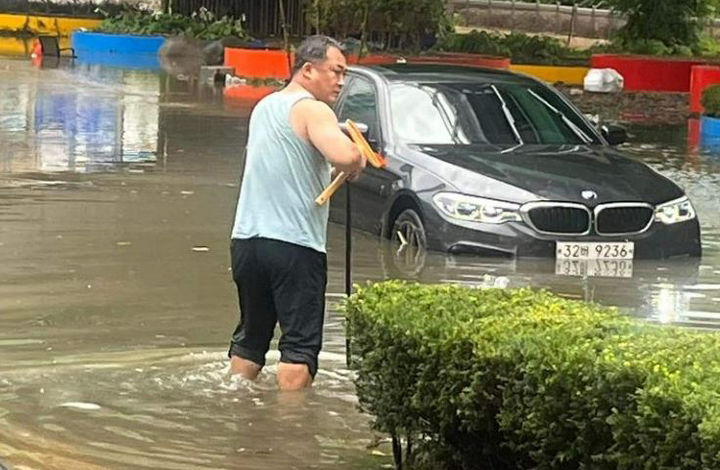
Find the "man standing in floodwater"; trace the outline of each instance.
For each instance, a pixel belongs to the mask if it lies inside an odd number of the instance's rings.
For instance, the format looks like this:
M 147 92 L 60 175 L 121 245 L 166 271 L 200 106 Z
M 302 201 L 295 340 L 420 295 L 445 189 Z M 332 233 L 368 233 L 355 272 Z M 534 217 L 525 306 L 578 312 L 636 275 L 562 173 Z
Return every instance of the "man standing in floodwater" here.
M 241 320 L 233 333 L 229 353 L 231 371 L 253 381 L 265 363 L 265 358 L 278 321 L 282 332 L 279 344 L 281 356 L 277 371 L 277 380 L 281 390 L 298 390 L 311 385 L 317 371 L 322 340 L 327 272 L 326 248 L 328 213 L 328 203 L 318 207 L 314 201 L 330 182 L 331 166 L 350 175 L 350 180 L 357 178 L 365 165 L 365 160 L 357 147 L 341 130 L 332 108 L 344 84 L 347 65 L 340 44 L 327 36 L 310 36 L 298 48 L 290 83 L 283 89 L 262 99 L 253 110 L 250 118 L 245 167 L 231 240 L 232 273 L 238 290 Z

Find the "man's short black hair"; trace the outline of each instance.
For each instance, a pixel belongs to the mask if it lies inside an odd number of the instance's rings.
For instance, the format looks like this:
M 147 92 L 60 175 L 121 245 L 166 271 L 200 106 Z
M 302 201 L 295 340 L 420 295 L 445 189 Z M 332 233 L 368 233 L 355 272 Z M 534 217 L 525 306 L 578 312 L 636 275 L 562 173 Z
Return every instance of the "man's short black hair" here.
M 336 40 L 330 37 L 322 35 L 314 35 L 308 37 L 301 43 L 296 52 L 294 65 L 292 73 L 293 76 L 300 70 L 305 63 L 315 63 L 324 61 L 327 57 L 327 52 L 329 48 L 334 47 L 342 52 L 344 47 Z

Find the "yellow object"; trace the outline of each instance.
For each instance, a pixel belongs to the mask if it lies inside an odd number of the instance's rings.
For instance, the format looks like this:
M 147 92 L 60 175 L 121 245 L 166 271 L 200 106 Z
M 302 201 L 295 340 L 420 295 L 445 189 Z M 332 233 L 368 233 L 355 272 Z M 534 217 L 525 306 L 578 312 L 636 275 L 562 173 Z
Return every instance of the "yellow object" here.
M 69 37 L 72 31 L 83 28 L 88 29 L 94 29 L 103 21 L 99 19 L 78 18 L 55 16 L 41 16 L 22 14 L 0 14 L 0 30 L 21 31 L 27 31 L 34 34 L 53 35 L 64 37 Z
M 0 55 L 13 56 L 29 56 L 32 52 L 34 38 L 4 37 L 0 36 Z M 59 48 L 67 48 L 71 47 L 71 42 L 69 37 L 61 37 L 59 41 Z
M 529 75 L 551 84 L 559 82 L 562 82 L 568 85 L 583 85 L 585 76 L 590 69 L 587 67 L 548 66 L 530 65 L 516 65 L 514 64 L 509 67 L 512 71 Z
M 352 120 L 348 119 L 345 123 L 351 138 L 359 148 L 360 152 L 364 154 L 368 163 L 377 168 L 384 168 L 387 164 L 386 160 L 380 155 L 374 152 L 357 126 Z M 343 183 L 347 179 L 348 175 L 341 171 L 325 190 L 317 197 L 315 201 L 317 205 L 324 205 Z
M 0 55 L 16 55 L 29 56 L 32 52 L 32 39 L 9 37 L 0 37 Z

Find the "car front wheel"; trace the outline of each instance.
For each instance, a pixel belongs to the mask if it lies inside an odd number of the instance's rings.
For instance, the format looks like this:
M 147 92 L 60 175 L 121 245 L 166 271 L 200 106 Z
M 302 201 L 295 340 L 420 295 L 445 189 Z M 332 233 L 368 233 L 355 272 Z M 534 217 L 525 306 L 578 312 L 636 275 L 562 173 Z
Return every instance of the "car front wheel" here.
M 427 243 L 426 232 L 422 220 L 417 212 L 413 209 L 405 209 L 394 221 L 390 239 L 393 247 L 396 266 L 399 263 L 408 267 L 415 267 L 424 260 L 425 253 L 427 249 Z

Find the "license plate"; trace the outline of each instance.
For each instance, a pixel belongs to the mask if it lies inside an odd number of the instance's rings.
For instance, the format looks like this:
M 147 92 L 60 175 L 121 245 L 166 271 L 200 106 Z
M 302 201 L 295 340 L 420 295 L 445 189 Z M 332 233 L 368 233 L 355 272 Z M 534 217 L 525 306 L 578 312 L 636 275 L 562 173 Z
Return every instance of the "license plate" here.
M 556 249 L 556 259 L 595 259 L 632 260 L 634 256 L 634 242 L 557 242 Z
M 573 260 L 575 259 L 558 259 L 556 262 L 556 274 L 564 276 L 597 277 L 632 278 L 633 272 L 633 260 L 617 260 L 585 259 Z

